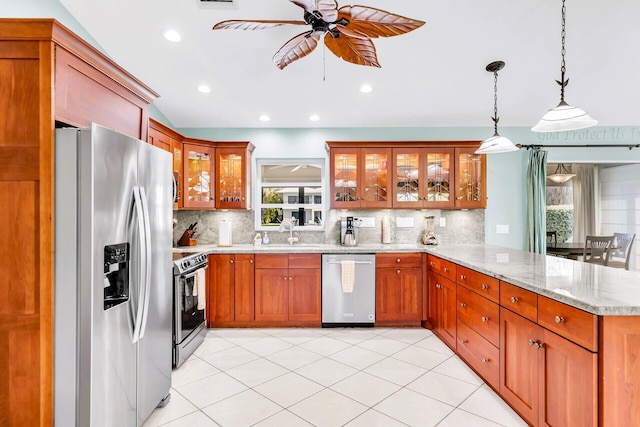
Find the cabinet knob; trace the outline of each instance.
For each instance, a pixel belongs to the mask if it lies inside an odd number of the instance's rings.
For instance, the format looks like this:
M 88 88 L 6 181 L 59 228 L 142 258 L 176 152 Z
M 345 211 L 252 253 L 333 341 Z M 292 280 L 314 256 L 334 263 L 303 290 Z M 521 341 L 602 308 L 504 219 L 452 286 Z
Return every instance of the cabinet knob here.
M 462 303 L 459 305 L 463 308 L 466 308 L 468 306 L 464 303 Z
M 242 201 L 245 201 L 245 197 L 242 197 Z
M 401 270 L 398 269 L 397 272 L 398 276 L 399 274 L 400 276 Z
M 233 264 L 234 262 L 233 258 L 232 260 L 231 258 L 230 263 Z
M 288 277 L 287 276 L 283 276 L 283 280 L 286 280 L 284 281 L 288 280 Z
M 510 299 L 512 303 L 516 303 L 520 300 L 516 297 L 514 296 L 513 295 Z
M 486 358 L 482 358 L 482 363 L 488 363 L 490 359 Z
M 252 263 L 254 262 L 252 258 L 250 261 L 249 259 L 249 263 L 252 264 L 254 264 Z
M 539 350 L 544 348 L 544 343 L 539 343 L 536 341 L 532 339 L 529 339 L 529 345 L 534 347 L 535 349 Z
M 397 263 L 400 263 L 401 261 L 400 257 L 399 259 L 398 257 L 396 260 Z
M 434 285 L 436 286 L 436 289 L 441 289 L 441 285 L 439 284 Z
M 562 323 L 566 320 L 563 317 L 559 316 L 555 316 L 555 322 L 558 323 Z
M 481 318 L 482 322 L 486 322 L 485 323 L 489 321 L 489 318 L 484 316 Z
M 292 281 L 292 276 L 289 276 L 289 280 Z
M 443 267 L 444 272 L 448 272 L 450 270 L 446 267 Z
M 462 280 L 466 280 L 466 275 L 460 275 L 460 279 Z
M 482 284 L 481 287 L 483 290 L 488 290 L 489 288 L 490 287 L 486 284 Z
M 468 340 L 463 338 L 463 339 L 460 340 L 462 344 L 464 344 L 468 343 Z

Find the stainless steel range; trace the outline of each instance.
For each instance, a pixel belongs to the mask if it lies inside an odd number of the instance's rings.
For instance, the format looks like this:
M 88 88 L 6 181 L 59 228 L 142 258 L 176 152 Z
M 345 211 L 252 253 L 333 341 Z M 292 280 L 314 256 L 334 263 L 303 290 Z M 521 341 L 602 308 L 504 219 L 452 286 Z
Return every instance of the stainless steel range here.
M 204 340 L 206 333 L 206 317 L 205 312 L 206 296 L 205 291 L 206 283 L 200 283 L 206 280 L 205 270 L 208 265 L 206 254 L 198 253 L 194 254 L 182 253 L 174 253 L 174 296 L 173 319 L 173 368 L 179 367 Z

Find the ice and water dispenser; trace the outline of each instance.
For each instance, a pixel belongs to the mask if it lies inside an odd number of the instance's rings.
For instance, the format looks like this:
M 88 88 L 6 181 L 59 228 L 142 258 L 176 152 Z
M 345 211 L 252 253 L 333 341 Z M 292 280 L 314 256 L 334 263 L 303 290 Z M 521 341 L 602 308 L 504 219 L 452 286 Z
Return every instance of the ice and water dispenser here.
M 111 308 L 128 301 L 130 288 L 129 283 L 129 266 L 130 256 L 129 243 L 121 243 L 123 244 L 109 245 L 104 247 L 104 310 Z

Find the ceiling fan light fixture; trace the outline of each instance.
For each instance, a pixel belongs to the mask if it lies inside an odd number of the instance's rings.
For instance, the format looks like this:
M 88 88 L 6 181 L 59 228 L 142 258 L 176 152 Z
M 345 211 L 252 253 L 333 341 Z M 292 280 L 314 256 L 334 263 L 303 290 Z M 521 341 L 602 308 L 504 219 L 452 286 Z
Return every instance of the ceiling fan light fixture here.
M 498 71 L 505 67 L 505 63 L 502 61 L 494 61 L 486 66 L 486 71 L 494 73 L 494 115 L 492 119 L 494 123 L 494 135 L 484 141 L 475 153 L 476 154 L 495 154 L 513 151 L 517 151 L 518 147 L 515 146 L 512 141 L 505 137 L 499 135 L 498 130 L 498 123 L 499 121 L 497 103 L 497 87 Z
M 565 164 L 559 163 L 555 171 L 552 175 L 547 176 L 547 178 L 554 182 L 559 184 L 564 183 L 568 181 L 577 174 L 570 173 L 564 165 Z
M 560 86 L 561 90 L 560 95 L 560 103 L 554 108 L 549 110 L 535 126 L 531 130 L 535 132 L 553 132 L 577 130 L 590 127 L 596 125 L 598 122 L 589 116 L 586 111 L 570 105 L 565 102 L 564 95 L 565 89 L 570 79 L 565 79 L 566 67 L 565 55 L 566 53 L 565 43 L 566 33 L 566 11 L 565 0 L 562 0 L 562 19 L 561 42 L 561 77 L 560 81 L 556 81 Z

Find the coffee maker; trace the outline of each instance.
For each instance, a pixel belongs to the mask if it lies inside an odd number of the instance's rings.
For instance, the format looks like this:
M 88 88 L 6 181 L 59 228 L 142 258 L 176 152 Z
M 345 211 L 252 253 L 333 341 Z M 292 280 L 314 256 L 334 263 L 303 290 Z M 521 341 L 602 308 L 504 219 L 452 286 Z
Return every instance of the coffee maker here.
M 341 245 L 346 246 L 356 246 L 358 243 L 358 229 L 360 222 L 357 218 L 351 217 L 342 217 L 341 220 L 341 234 L 340 239 Z

